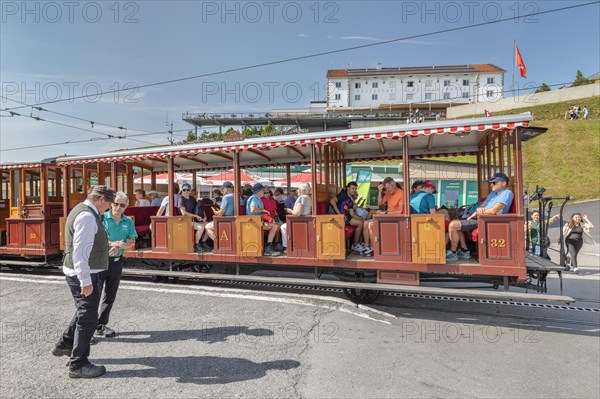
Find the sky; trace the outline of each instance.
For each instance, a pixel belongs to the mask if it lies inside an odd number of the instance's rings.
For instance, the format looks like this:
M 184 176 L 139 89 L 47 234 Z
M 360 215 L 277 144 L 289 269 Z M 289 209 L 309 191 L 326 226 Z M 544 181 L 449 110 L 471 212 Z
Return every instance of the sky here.
M 183 140 L 192 126 L 181 119 L 184 113 L 264 113 L 276 108 L 305 108 L 312 100 L 325 100 L 326 70 L 349 68 L 416 66 L 492 63 L 504 69 L 507 90 L 512 78 L 515 40 L 527 67 L 527 78 L 515 77 L 519 88 L 547 83 L 554 89 L 572 82 L 578 69 L 587 77 L 600 72 L 600 3 L 533 17 L 529 14 L 587 3 L 583 1 L 266 1 L 0 1 L 0 162 L 31 161 L 68 154 L 84 155 L 143 146 L 168 144 L 171 123 L 175 141 Z M 411 39 L 242 70 L 233 69 L 407 37 Z M 429 34 L 476 24 L 481 26 L 433 34 Z M 105 92 L 146 85 L 133 91 Z

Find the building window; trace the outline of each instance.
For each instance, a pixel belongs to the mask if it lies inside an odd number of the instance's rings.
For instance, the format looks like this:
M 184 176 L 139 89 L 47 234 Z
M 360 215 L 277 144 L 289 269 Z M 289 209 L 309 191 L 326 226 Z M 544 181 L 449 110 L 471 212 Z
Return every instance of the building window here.
M 462 98 L 467 99 L 469 98 L 469 93 L 467 92 L 463 92 L 462 94 Z
M 425 100 L 431 100 L 432 98 L 432 93 L 425 93 Z
M 378 95 L 376 94 L 372 94 L 372 100 L 378 100 Z
M 396 81 L 393 80 L 389 82 L 389 87 L 392 88 L 396 88 Z
M 359 101 L 360 100 L 360 96 L 361 95 L 357 94 L 354 96 L 354 100 L 356 101 Z
M 408 81 L 407 83 L 407 87 L 414 87 L 414 82 L 412 81 Z
M 414 98 L 414 94 L 407 94 L 407 100 L 413 100 Z
M 373 82 L 372 84 L 372 88 L 378 88 L 378 82 Z
M 494 84 L 494 78 L 492 77 L 488 77 L 487 80 L 487 84 Z
M 447 93 L 443 93 L 443 99 L 447 100 L 450 99 L 450 93 L 446 92 Z
M 340 100 L 341 98 L 341 94 L 335 94 L 335 100 Z
M 335 82 L 335 87 L 337 88 L 341 88 L 341 82 Z
M 487 92 L 486 90 L 486 95 L 489 99 L 489 97 L 494 97 L 494 91 L 490 90 L 488 90 Z
M 394 101 L 396 100 L 396 94 L 394 93 L 390 93 L 389 96 L 389 100 Z
M 444 80 L 444 87 L 446 87 L 450 86 L 450 80 Z
M 469 86 L 469 80 L 467 79 L 463 79 L 463 86 Z
M 355 89 L 359 89 L 361 88 L 361 84 L 362 83 L 358 82 L 356 83 L 355 84 Z
M 426 80 L 425 85 L 426 89 L 428 87 L 432 87 L 432 80 Z

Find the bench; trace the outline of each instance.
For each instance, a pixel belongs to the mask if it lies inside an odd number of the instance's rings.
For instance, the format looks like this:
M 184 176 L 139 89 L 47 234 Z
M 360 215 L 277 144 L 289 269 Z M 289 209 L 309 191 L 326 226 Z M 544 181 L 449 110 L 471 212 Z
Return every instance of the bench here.
M 159 208 L 158 206 L 145 206 L 143 207 L 129 207 L 125 209 L 124 214 L 133 218 L 134 219 L 135 227 L 137 233 L 140 237 L 147 234 L 151 232 L 150 226 L 151 222 L 150 216 L 155 216 Z

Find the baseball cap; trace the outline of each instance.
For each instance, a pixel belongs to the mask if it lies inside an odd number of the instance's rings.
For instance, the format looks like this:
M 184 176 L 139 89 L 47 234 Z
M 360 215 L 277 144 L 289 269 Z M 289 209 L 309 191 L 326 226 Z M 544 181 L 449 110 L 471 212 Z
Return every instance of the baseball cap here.
M 191 190 L 191 185 L 187 183 L 184 183 L 181 188 L 183 190 Z
M 256 194 L 257 193 L 264 190 L 266 188 L 260 183 L 255 183 L 252 187 L 252 192 Z
M 489 183 L 494 183 L 498 181 L 503 181 L 508 182 L 509 180 L 508 176 L 506 174 L 502 173 L 497 173 L 493 175 L 493 177 L 486 181 Z
M 148 193 L 148 195 L 157 194 L 157 195 L 159 194 L 158 191 L 154 190 L 150 190 Z
M 426 180 L 424 184 L 427 187 L 433 188 L 434 191 L 433 194 L 437 193 L 437 189 L 435 185 L 430 180 Z
M 234 188 L 234 187 L 233 183 L 229 181 L 225 181 L 222 186 L 222 188 Z

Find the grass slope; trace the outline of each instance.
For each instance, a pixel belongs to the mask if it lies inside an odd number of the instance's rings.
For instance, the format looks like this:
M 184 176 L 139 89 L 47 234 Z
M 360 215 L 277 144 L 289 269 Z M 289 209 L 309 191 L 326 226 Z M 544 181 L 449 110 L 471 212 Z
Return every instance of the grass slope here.
M 600 96 L 580 100 L 516 108 L 501 112 L 494 112 L 494 116 L 520 113 L 530 111 L 534 117 L 532 126 L 549 128 L 547 132 L 528 142 L 523 143 L 524 181 L 525 186 L 531 191 L 538 185 L 547 188 L 547 195 L 559 197 L 569 195 L 574 196 L 578 199 L 585 199 L 600 198 Z M 581 109 L 587 105 L 592 110 L 588 120 L 564 120 L 565 111 L 573 105 L 578 105 Z M 470 162 L 464 158 L 463 162 Z

